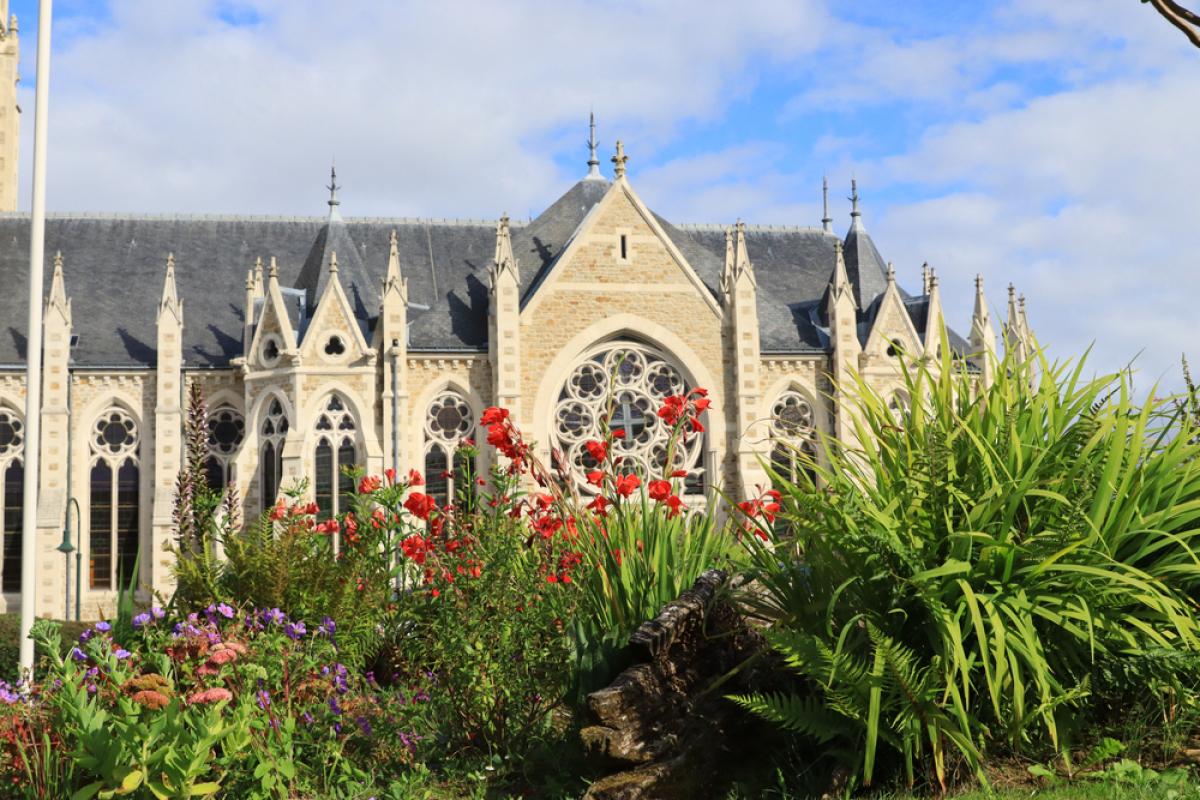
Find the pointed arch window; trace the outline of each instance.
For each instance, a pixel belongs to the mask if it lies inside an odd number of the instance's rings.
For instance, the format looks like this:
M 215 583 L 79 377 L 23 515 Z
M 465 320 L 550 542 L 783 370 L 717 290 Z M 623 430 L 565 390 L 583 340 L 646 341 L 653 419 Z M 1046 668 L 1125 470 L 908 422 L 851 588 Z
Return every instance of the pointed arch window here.
M 19 593 L 22 586 L 21 575 L 24 475 L 23 453 L 24 437 L 23 421 L 17 413 L 8 407 L 0 406 L 0 508 L 3 514 L 2 566 L 0 570 L 0 589 L 6 593 Z
M 278 496 L 282 477 L 282 458 L 284 442 L 290 426 L 282 405 L 278 399 L 272 399 L 260 431 L 260 440 L 261 444 L 260 461 L 263 510 L 267 510 L 274 505 Z
M 206 480 L 210 489 L 219 493 L 232 482 L 232 463 L 244 438 L 245 428 L 245 418 L 232 405 L 222 404 L 211 412 L 207 421 L 209 456 L 205 466 Z
M 425 416 L 424 470 L 426 483 L 425 493 L 435 498 L 441 508 L 461 500 L 460 491 L 470 491 L 472 478 L 475 472 L 474 465 L 458 452 L 460 441 L 473 437 L 475 429 L 475 417 L 471 406 L 461 394 L 451 389 L 438 394 L 430 404 Z
M 316 422 L 317 442 L 315 454 L 315 498 L 319 511 L 318 518 L 325 520 L 343 513 L 350 509 L 345 497 L 355 492 L 353 479 L 343 471 L 358 464 L 357 448 L 355 442 L 357 427 L 353 416 L 339 395 L 331 395 Z
M 115 406 L 102 413 L 93 426 L 90 439 L 91 461 L 89 492 L 89 588 L 110 590 L 127 586 L 133 577 L 139 549 L 140 531 L 140 474 L 138 457 L 139 433 L 135 421 L 125 409 Z
M 614 453 L 623 459 L 618 470 L 656 476 L 674 470 L 686 470 L 684 494 L 701 497 L 704 493 L 704 461 L 705 433 L 690 434 L 686 441 L 677 441 L 671 455 L 672 465 L 667 465 L 670 429 L 656 414 L 667 396 L 689 394 L 693 387 L 685 380 L 682 370 L 660 352 L 640 342 L 622 339 L 608 342 L 593 348 L 573 367 L 560 390 L 551 425 L 552 446 L 562 452 L 576 488 L 583 494 L 594 494 L 597 488 L 587 482 L 586 474 L 598 467 L 586 448 L 586 442 L 603 438 L 602 423 L 612 403 L 610 429 L 623 431 L 624 437 L 614 440 Z
M 816 411 L 811 401 L 800 391 L 792 389 L 784 392 L 777 400 L 772 409 L 772 440 L 771 465 L 778 478 L 791 484 L 812 487 L 816 485 Z

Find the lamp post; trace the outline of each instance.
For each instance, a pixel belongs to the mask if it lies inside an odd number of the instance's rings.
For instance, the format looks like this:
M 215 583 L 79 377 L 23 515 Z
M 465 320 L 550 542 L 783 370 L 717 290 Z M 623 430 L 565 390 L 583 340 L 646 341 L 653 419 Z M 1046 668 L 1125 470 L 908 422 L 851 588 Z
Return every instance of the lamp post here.
M 56 549 L 65 555 L 66 567 L 66 606 L 64 619 L 70 620 L 71 602 L 71 553 L 76 550 L 71 541 L 70 518 L 68 513 L 66 528 L 64 528 L 62 541 Z

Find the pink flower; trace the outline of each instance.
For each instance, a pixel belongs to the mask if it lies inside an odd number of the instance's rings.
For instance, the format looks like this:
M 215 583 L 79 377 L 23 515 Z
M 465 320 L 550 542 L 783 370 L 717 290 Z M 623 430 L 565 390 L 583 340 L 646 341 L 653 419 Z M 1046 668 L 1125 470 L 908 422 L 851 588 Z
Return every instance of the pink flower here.
M 213 688 L 194 694 L 189 698 L 189 702 L 195 704 L 205 704 L 218 702 L 226 700 L 231 700 L 233 696 L 231 692 L 226 688 Z

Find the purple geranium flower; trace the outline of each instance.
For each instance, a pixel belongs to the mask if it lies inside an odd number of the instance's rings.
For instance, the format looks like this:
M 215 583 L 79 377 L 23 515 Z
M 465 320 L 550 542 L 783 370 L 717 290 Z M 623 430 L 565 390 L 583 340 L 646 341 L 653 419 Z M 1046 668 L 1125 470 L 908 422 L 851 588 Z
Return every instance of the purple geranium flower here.
M 166 615 L 164 610 L 158 607 L 152 608 L 150 613 L 155 620 L 159 620 L 164 619 Z
M 217 611 L 226 618 L 231 619 L 234 617 L 234 609 L 224 603 L 222 603 L 217 607 Z
M 72 656 L 75 660 L 82 661 L 88 660 L 85 653 L 77 647 L 73 648 Z
M 111 625 L 107 622 L 97 622 L 94 627 L 98 632 L 106 633 L 111 630 Z
M 294 640 L 298 640 L 307 632 L 303 622 L 298 622 L 294 623 L 290 623 L 285 626 L 285 635 Z
M 115 656 L 118 660 L 122 660 L 130 657 L 132 654 L 131 652 L 124 649 L 119 649 L 115 651 Z
M 151 615 L 144 613 L 134 617 L 132 621 L 133 626 L 135 629 L 139 629 L 143 626 L 151 622 Z

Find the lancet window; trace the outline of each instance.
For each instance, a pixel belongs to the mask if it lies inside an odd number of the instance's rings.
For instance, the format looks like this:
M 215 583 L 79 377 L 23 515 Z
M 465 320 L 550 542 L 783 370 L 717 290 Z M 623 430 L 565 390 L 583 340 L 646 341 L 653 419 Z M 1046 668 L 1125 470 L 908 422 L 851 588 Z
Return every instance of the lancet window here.
M 282 475 L 282 459 L 284 443 L 290 426 L 282 404 L 278 399 L 272 399 L 261 427 L 260 436 L 260 462 L 263 509 L 267 510 L 274 505 L 278 496 Z
M 90 438 L 91 461 L 89 495 L 89 584 L 92 589 L 112 589 L 129 585 L 137 558 L 139 546 L 139 463 L 138 458 L 139 432 L 133 417 L 124 409 L 115 405 L 101 414 L 93 425 Z
M 600 345 L 589 352 L 572 368 L 560 390 L 551 426 L 551 436 L 555 448 L 561 451 L 576 487 L 582 492 L 594 493 L 597 488 L 587 482 L 586 474 L 599 468 L 586 447 L 587 442 L 604 439 L 603 422 L 612 415 L 608 427 L 624 435 L 614 440 L 614 455 L 622 459 L 617 471 L 655 477 L 674 470 L 686 470 L 685 494 L 703 494 L 704 464 L 704 433 L 693 433 L 675 442 L 671 454 L 670 429 L 656 414 L 667 396 L 687 394 L 693 388 L 685 379 L 681 370 L 658 351 L 642 343 L 628 340 L 617 340 Z
M 208 485 L 213 491 L 221 492 L 232 480 L 232 462 L 243 440 L 245 431 L 245 420 L 241 413 L 229 404 L 223 404 L 212 410 L 207 421 L 209 456 L 205 466 L 205 472 Z
M 24 428 L 22 419 L 14 410 L 0 405 L 0 508 L 3 514 L 2 570 L 0 570 L 0 589 L 6 593 L 20 593 L 22 585 L 21 576 L 24 475 L 23 451 L 24 445 Z
M 344 496 L 355 493 L 354 480 L 343 472 L 348 467 L 352 467 L 358 462 L 355 440 L 357 427 L 354 418 L 343 399 L 336 394 L 329 397 L 315 424 L 317 439 L 315 454 L 315 497 L 319 512 L 318 517 L 324 520 L 350 510 Z
M 425 493 L 435 498 L 442 507 L 461 499 L 462 493 L 471 491 L 470 481 L 475 468 L 459 451 L 459 442 L 473 437 L 475 429 L 475 415 L 469 403 L 461 394 L 452 390 L 447 390 L 438 394 L 427 408 L 425 418 L 424 466 L 426 485 Z
M 815 408 L 809 399 L 799 391 L 792 389 L 784 392 L 776 401 L 772 409 L 772 441 L 771 464 L 774 471 L 780 479 L 794 485 L 814 486 L 816 481 L 815 465 L 817 457 L 815 443 L 817 433 Z

